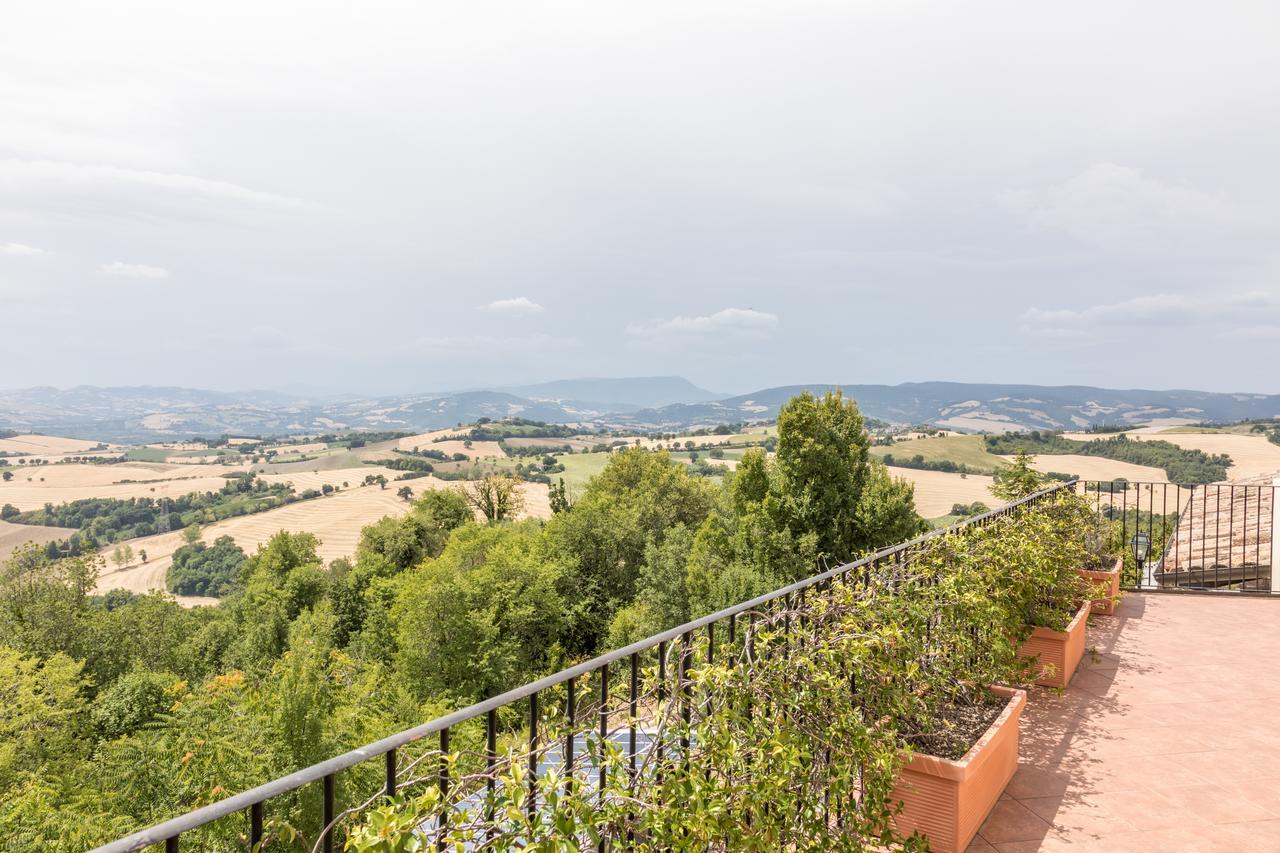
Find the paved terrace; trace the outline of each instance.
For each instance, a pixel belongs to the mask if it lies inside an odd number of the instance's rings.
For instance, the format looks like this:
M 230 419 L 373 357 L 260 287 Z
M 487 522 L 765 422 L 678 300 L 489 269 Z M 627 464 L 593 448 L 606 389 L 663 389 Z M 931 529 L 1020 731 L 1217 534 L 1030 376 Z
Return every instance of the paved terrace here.
M 973 851 L 1271 851 L 1280 850 L 1280 610 L 1280 600 L 1229 596 L 1129 593 L 1111 617 L 1094 616 L 1088 630 L 1088 652 L 1069 688 L 1061 694 L 1036 688 L 1023 718 L 1020 768 L 969 849 Z

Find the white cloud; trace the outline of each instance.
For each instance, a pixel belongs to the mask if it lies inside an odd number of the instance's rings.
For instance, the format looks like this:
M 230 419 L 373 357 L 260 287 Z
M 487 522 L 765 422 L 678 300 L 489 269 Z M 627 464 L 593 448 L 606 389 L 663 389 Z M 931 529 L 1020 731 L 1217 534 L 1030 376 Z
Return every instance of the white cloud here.
M 1252 337 L 1268 337 L 1280 326 L 1280 295 L 1261 291 L 1203 296 L 1159 294 L 1078 309 L 1054 309 L 1030 308 L 1020 317 L 1024 333 L 1045 337 L 1090 339 L 1105 337 L 1114 338 L 1131 331 L 1149 335 L 1163 331 L 1182 334 L 1190 328 L 1205 332 L 1224 332 Z
M 478 310 L 498 313 L 527 314 L 540 313 L 545 310 L 543 306 L 523 296 L 512 298 L 495 300 L 483 306 L 478 306 Z
M 1191 187 L 1159 181 L 1144 175 L 1141 170 L 1112 163 L 1097 163 L 1067 180 L 1038 191 L 1009 191 L 997 196 L 1007 209 L 1023 216 L 1032 228 L 1061 231 L 1086 244 L 1129 249 L 1158 245 L 1198 243 L 1209 244 L 1228 234 L 1236 235 L 1264 227 L 1263 219 L 1219 196 Z
M 0 246 L 0 253 L 5 254 L 27 256 L 45 254 L 45 250 L 18 243 L 7 243 Z
M 129 263 L 117 261 L 107 264 L 102 264 L 99 268 L 99 273 L 106 276 L 158 280 L 168 278 L 169 272 L 165 268 L 150 265 Z
M 727 337 L 760 339 L 768 336 L 778 324 L 778 316 L 753 309 L 726 308 L 709 315 L 688 317 L 680 315 L 670 319 L 628 326 L 626 331 L 638 344 L 653 345 L 665 344 L 678 340 L 697 340 L 712 337 L 719 339 Z

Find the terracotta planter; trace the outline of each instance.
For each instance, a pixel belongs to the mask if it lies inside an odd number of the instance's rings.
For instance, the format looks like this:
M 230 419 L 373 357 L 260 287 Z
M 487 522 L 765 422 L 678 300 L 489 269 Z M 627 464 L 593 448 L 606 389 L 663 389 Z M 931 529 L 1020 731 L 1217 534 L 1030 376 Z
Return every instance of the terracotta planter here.
M 892 819 L 896 830 L 907 835 L 918 831 L 929 839 L 930 849 L 939 853 L 965 850 L 992 809 L 1017 768 L 1021 714 L 1026 704 L 1026 691 L 1011 688 L 991 687 L 993 693 L 1010 698 L 999 717 L 962 759 L 955 761 L 917 752 L 900 772 L 892 798 L 903 803 L 903 809 Z
M 1119 593 L 1120 575 L 1123 564 L 1123 558 L 1117 558 L 1113 569 L 1106 571 L 1079 569 L 1078 574 L 1089 582 L 1094 589 L 1104 588 L 1103 597 L 1094 598 L 1092 602 L 1092 613 L 1106 615 L 1114 614 L 1116 599 Z
M 1064 631 L 1057 631 L 1042 627 L 1036 627 L 1020 649 L 1019 654 L 1025 657 L 1038 657 L 1040 677 L 1035 681 L 1037 685 L 1062 688 L 1066 687 L 1083 657 L 1085 649 L 1086 626 L 1092 602 L 1085 602 Z

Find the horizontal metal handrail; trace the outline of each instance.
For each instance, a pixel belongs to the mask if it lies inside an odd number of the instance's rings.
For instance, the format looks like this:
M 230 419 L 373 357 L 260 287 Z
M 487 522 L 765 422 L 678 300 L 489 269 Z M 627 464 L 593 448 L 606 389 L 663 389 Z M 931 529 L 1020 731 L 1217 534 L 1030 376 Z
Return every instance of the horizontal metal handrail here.
M 1006 516 L 1013 510 L 1076 484 L 1075 480 L 1057 484 L 990 511 L 881 550 L 855 561 L 844 564 L 644 639 L 430 721 L 302 769 L 96 848 L 92 853 L 126 853 L 168 841 L 184 833 L 239 812 L 415 742 L 577 678 L 702 629 L 713 624 L 757 609 L 765 605 L 948 534 Z

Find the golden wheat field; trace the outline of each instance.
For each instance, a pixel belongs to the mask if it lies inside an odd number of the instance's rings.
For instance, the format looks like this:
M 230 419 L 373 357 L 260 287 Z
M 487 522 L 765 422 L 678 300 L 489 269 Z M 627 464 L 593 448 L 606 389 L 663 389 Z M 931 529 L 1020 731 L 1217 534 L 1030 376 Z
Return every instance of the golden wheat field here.
M 1228 454 L 1233 463 L 1228 472 L 1229 480 L 1240 480 L 1273 474 L 1280 476 L 1280 445 L 1273 444 L 1262 435 L 1243 435 L 1227 433 L 1164 433 L 1134 436 L 1139 440 L 1164 440 L 1184 448 L 1201 450 L 1210 454 Z
M 15 524 L 8 522 L 0 521 L 0 561 L 6 560 L 15 549 L 25 543 L 32 542 L 42 544 L 70 536 L 75 530 L 62 528 Z
M 39 466 L 29 469 L 15 468 L 13 480 L 0 483 L 0 504 L 9 503 L 24 511 L 42 508 L 45 503 L 57 504 L 88 498 L 178 497 L 192 492 L 215 491 L 222 488 L 227 481 L 220 474 L 244 469 L 225 466 L 205 466 L 196 471 L 189 466 L 148 463 L 122 463 L 113 465 L 66 464 Z
M 427 450 L 432 449 L 438 450 L 450 456 L 456 453 L 464 454 L 471 459 L 492 458 L 505 458 L 506 454 L 498 442 L 492 441 L 471 441 L 471 447 L 467 447 L 463 440 L 447 440 L 424 445 L 421 449 Z
M 85 452 L 98 445 L 98 442 L 41 435 L 20 435 L 9 438 L 0 439 L 0 451 L 11 453 L 39 455 L 73 455 Z
M 276 451 L 279 454 L 297 454 L 304 455 L 315 454 L 329 449 L 328 444 L 321 442 L 313 442 L 313 443 L 290 445 L 278 445 L 265 448 L 264 452 Z
M 915 504 L 918 513 L 926 518 L 934 518 L 949 514 L 953 505 L 959 503 L 969 504 L 978 501 L 993 507 L 998 502 L 990 492 L 992 477 L 971 474 L 966 477 L 959 474 L 894 467 L 890 466 L 889 471 L 893 476 L 905 478 L 915 486 Z
M 406 484 L 413 487 L 418 480 L 399 482 L 395 479 L 404 473 L 381 466 L 367 465 L 359 467 L 312 471 L 296 471 L 284 474 L 265 473 L 257 475 L 263 480 L 269 483 L 291 483 L 297 492 L 313 489 L 320 490 L 326 484 L 336 487 L 346 488 L 359 486 L 367 476 L 383 475 L 389 480 L 388 487 L 394 491 Z
M 468 431 L 454 428 L 448 428 L 409 436 L 399 439 L 396 444 L 397 449 L 408 451 L 424 449 L 431 449 L 437 439 L 452 438 L 463 434 Z
M 1167 482 L 1166 472 L 1162 469 L 1098 457 L 1073 454 L 1043 454 L 1034 458 L 1032 465 L 1037 471 L 1073 474 L 1083 480 L 1108 480 L 1123 478 L 1133 482 L 1151 482 L 1162 483 Z M 1011 455 L 1001 457 L 1012 462 L 1016 458 Z

